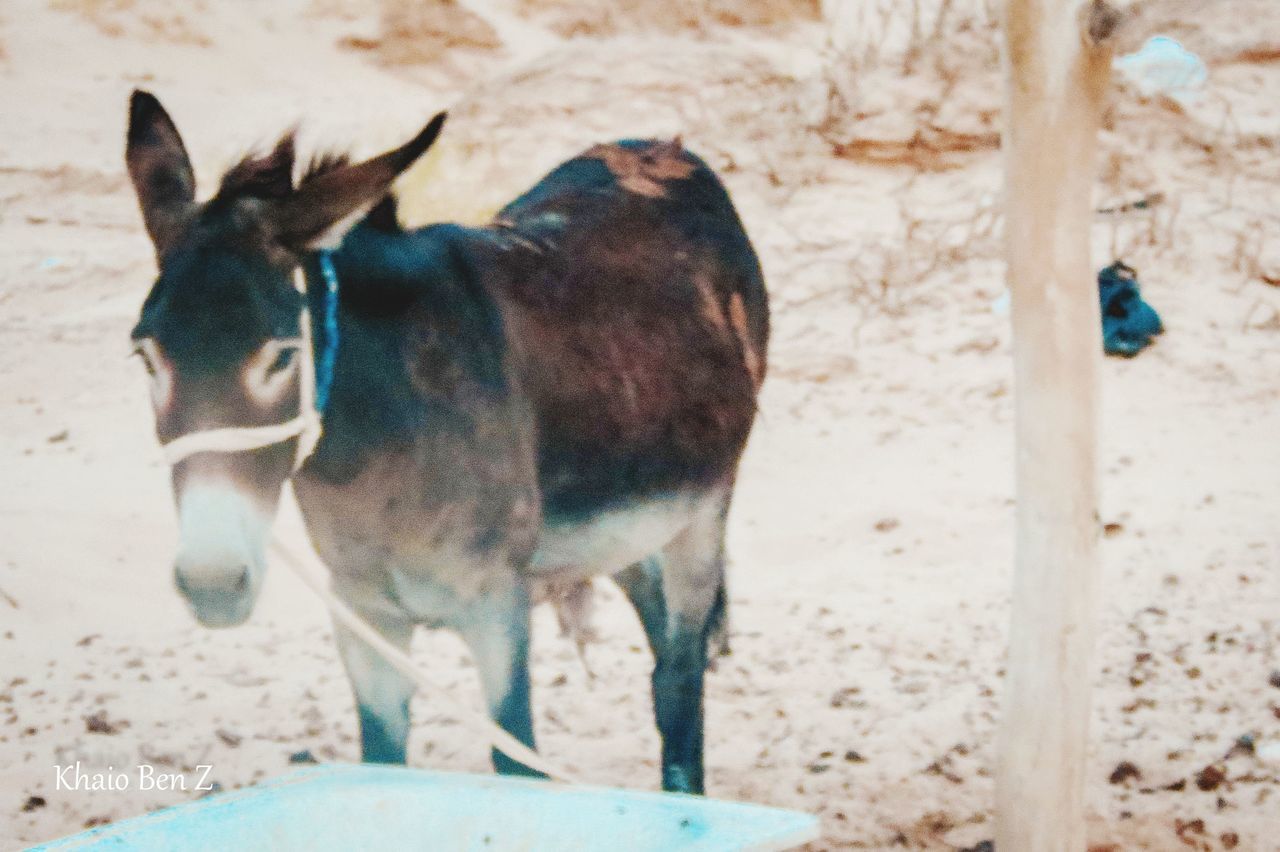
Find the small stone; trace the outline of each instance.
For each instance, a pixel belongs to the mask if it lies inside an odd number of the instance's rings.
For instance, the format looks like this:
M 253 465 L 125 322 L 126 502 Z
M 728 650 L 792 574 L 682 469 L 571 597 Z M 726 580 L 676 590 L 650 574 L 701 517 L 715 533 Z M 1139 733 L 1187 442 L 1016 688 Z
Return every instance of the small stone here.
M 1222 769 L 1215 765 L 1210 765 L 1202 769 L 1196 776 L 1196 784 L 1199 789 L 1203 791 L 1210 791 L 1214 790 L 1224 782 L 1227 778 L 1226 774 Z
M 1186 834 L 1203 835 L 1205 832 L 1205 824 L 1203 819 L 1197 818 L 1190 820 L 1175 819 L 1175 833 L 1186 843 Z
M 22 812 L 32 812 L 46 806 L 47 802 L 44 798 L 40 796 L 33 795 L 28 797 L 21 809 Z
M 113 722 L 108 719 L 105 710 L 101 710 L 85 718 L 86 730 L 91 733 L 113 735 L 118 733 L 124 728 L 128 726 L 128 722 Z
M 1129 779 L 1138 780 L 1142 779 L 1142 774 L 1136 765 L 1129 761 L 1125 761 L 1118 764 L 1109 776 L 1109 782 L 1114 785 L 1123 783 Z
M 832 694 L 829 703 L 832 708 L 856 707 L 862 703 L 855 697 L 862 691 L 859 687 L 845 687 Z
M 900 523 L 896 518 L 885 518 L 877 521 L 874 525 L 874 529 L 879 532 L 886 533 L 896 529 Z
M 290 755 L 289 760 L 290 764 L 316 764 L 318 762 L 310 750 L 301 750 Z
M 1256 743 L 1253 735 L 1246 733 L 1238 738 L 1223 759 L 1229 759 L 1238 755 L 1253 756 L 1256 751 Z
M 994 852 L 994 841 L 990 840 L 984 840 L 973 846 L 964 848 L 959 852 Z
M 241 736 L 225 729 L 217 729 L 215 734 L 223 743 L 230 747 L 238 747 L 242 741 Z

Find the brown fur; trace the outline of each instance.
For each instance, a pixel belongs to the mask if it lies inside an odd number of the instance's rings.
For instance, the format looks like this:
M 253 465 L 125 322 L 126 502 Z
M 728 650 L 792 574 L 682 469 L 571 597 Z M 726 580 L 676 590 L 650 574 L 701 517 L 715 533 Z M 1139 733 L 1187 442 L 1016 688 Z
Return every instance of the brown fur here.
M 681 140 L 677 138 L 669 142 L 657 143 L 640 152 L 626 149 L 616 144 L 599 144 L 588 150 L 583 156 L 601 159 L 616 177 L 620 185 L 632 192 L 652 198 L 660 198 L 666 196 L 665 181 L 689 178 L 696 166 L 682 156 Z

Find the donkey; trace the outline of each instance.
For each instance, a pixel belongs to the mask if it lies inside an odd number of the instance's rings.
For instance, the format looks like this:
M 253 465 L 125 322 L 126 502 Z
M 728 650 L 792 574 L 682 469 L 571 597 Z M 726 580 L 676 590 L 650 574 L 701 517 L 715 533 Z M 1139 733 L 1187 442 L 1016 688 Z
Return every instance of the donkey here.
M 315 158 L 296 181 L 293 135 L 230 168 L 211 199 L 197 203 L 193 169 L 175 124 L 154 95 L 132 94 L 125 157 L 159 269 L 131 338 L 150 376 L 157 436 L 166 447 L 210 429 L 271 435 L 231 450 L 188 451 L 173 461 L 172 483 L 181 535 L 173 576 L 198 621 L 211 628 L 241 624 L 251 612 L 264 572 L 264 548 L 285 481 L 291 478 L 308 530 L 337 595 L 395 645 L 407 650 L 415 625 L 455 629 L 471 648 L 492 719 L 533 748 L 528 657 L 531 601 L 540 583 L 583 584 L 595 575 L 611 575 L 636 609 L 655 659 L 652 684 L 665 790 L 703 793 L 703 682 L 711 645 L 725 618 L 725 526 L 731 495 L 765 369 L 769 319 L 762 269 L 725 188 L 705 163 L 676 142 L 628 140 L 598 145 L 559 166 L 482 228 L 443 224 L 407 231 L 398 221 L 390 184 L 433 144 L 446 118 L 441 112 L 404 146 L 357 164 L 336 156 Z M 412 683 L 341 625 L 334 630 L 358 709 L 364 762 L 404 763 Z M 279 426 L 313 414 L 320 410 L 319 438 Z M 495 750 L 496 771 L 537 774 Z

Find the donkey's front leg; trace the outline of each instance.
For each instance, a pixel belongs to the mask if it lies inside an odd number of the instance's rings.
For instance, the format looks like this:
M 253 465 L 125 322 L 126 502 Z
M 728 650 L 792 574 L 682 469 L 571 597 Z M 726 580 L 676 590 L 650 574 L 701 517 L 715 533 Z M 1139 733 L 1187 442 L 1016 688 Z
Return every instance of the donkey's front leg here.
M 662 740 L 662 779 L 664 791 L 704 793 L 704 759 L 703 704 L 704 676 L 708 660 L 708 637 L 722 616 L 718 610 L 724 606 L 724 527 L 727 500 L 720 507 L 707 506 L 681 534 L 663 550 L 661 588 L 666 617 L 665 634 L 655 646 L 656 665 L 653 674 L 653 697 L 657 724 Z
M 414 688 L 412 681 L 395 669 L 375 650 L 342 625 L 335 622 L 335 632 L 339 650 L 354 691 L 359 717 L 363 762 L 372 763 L 405 764 L 406 760 L 406 746 L 410 725 L 409 704 Z M 360 614 L 388 641 L 405 652 L 409 650 L 413 627 L 411 622 L 385 618 L 374 618 L 365 613 Z
M 487 592 L 469 605 L 458 629 L 470 649 L 479 673 L 492 719 L 515 738 L 531 748 L 535 747 L 532 721 L 528 656 L 530 621 L 530 602 L 527 589 L 519 578 L 513 578 L 498 590 Z M 494 748 L 491 761 L 497 773 L 546 777 Z

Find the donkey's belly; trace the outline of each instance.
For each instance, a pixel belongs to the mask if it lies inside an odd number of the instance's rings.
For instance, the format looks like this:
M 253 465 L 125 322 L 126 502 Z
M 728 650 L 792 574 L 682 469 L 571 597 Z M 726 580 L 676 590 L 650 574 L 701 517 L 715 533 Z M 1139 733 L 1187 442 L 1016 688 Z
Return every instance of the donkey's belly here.
M 611 574 L 659 551 L 679 535 L 699 513 L 709 510 L 723 498 L 717 491 L 696 491 L 638 500 L 625 505 L 573 518 L 544 517 L 539 540 L 528 570 L 535 575 L 576 575 Z

